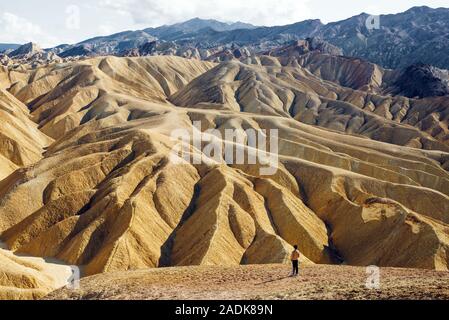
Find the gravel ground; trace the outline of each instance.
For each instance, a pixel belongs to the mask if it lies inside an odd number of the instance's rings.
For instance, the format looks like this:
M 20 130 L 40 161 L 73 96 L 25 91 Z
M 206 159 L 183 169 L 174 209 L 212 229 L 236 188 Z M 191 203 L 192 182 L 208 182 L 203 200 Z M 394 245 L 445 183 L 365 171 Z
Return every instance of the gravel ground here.
M 380 289 L 368 289 L 366 285 L 367 277 L 366 268 L 358 267 L 318 265 L 301 267 L 300 277 L 289 277 L 289 266 L 279 265 L 260 265 L 256 266 L 222 267 L 187 267 L 154 269 L 102 274 L 82 279 L 79 290 L 60 289 L 48 295 L 45 299 L 108 299 L 131 300 L 184 299 L 188 300 L 235 299 L 251 300 L 280 299 L 306 300 L 313 299 L 355 299 L 359 300 L 370 299 L 449 299 L 449 272 L 438 272 L 429 270 L 382 268 L 380 272 Z

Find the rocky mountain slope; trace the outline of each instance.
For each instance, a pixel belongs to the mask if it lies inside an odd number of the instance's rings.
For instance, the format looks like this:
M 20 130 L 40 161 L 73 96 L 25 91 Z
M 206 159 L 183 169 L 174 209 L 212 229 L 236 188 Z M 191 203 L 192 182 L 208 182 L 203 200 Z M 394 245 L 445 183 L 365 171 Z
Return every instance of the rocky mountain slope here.
M 150 28 L 143 30 L 146 32 L 156 37 L 161 39 L 172 40 L 178 37 L 188 34 L 205 30 L 212 30 L 218 32 L 231 31 L 236 30 L 255 29 L 256 26 L 246 23 L 241 22 L 229 23 L 224 23 L 216 20 L 210 19 L 205 19 L 195 18 L 184 22 L 171 25 L 167 25 L 155 28 Z
M 20 44 L 2 43 L 0 43 L 0 53 L 4 53 L 7 52 L 7 53 L 11 52 L 15 50 L 21 46 Z
M 182 23 L 178 23 L 173 25 L 154 28 L 149 28 L 138 31 L 127 31 L 107 36 L 102 36 L 89 39 L 74 45 L 62 45 L 50 50 L 63 57 L 78 56 L 109 55 L 122 55 L 132 50 L 159 39 L 166 41 L 174 40 L 178 38 L 182 38 L 188 34 L 201 32 L 205 31 L 210 32 L 222 32 L 243 29 L 254 29 L 252 25 L 240 22 L 232 23 L 225 23 L 214 20 L 205 20 L 196 18 Z
M 410 98 L 388 94 L 398 74 L 362 60 L 332 54 L 334 47 L 322 45 L 311 51 L 307 41 L 307 50 L 287 55 L 290 49 L 218 63 L 175 57 L 102 57 L 33 67 L 0 69 L 2 124 L 0 132 L 5 138 L 0 153 L 7 169 L 0 183 L 0 239 L 16 254 L 56 258 L 68 264 L 82 267 L 83 275 L 167 266 L 264 264 L 287 262 L 293 244 L 298 243 L 306 264 L 327 264 L 372 265 L 442 270 L 449 270 L 449 100 L 445 97 Z M 181 161 L 173 153 L 173 132 L 180 129 L 210 139 L 207 128 L 222 132 L 226 129 L 279 129 L 279 169 L 272 175 L 262 175 L 263 161 L 244 165 L 226 163 L 222 152 L 206 158 L 205 150 L 189 140 L 183 145 L 192 156 L 204 158 L 199 164 Z M 247 157 L 253 151 L 245 134 L 242 141 L 216 139 L 220 145 L 241 147 Z M 193 125 L 201 122 L 201 132 Z
M 449 8 L 434 9 L 424 6 L 412 8 L 400 14 L 380 15 L 380 29 L 367 30 L 365 25 L 368 14 L 362 14 L 343 21 L 326 25 L 321 32 L 324 39 L 339 47 L 343 48 L 345 55 L 363 58 L 387 68 L 402 68 L 418 62 L 432 65 L 449 70 L 449 59 L 442 53 L 448 50 L 449 42 L 447 36 L 449 32 Z
M 399 94 L 409 97 L 420 97 L 418 98 L 441 96 L 445 96 L 449 95 L 449 70 L 442 70 L 429 65 L 419 63 L 410 66 L 396 73 L 400 73 L 398 75 L 392 84 L 393 88 L 391 94 L 395 95 Z

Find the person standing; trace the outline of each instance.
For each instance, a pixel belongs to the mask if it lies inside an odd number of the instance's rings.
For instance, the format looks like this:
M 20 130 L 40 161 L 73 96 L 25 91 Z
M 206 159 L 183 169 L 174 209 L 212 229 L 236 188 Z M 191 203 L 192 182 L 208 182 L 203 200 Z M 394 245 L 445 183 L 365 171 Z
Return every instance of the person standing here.
M 298 249 L 298 245 L 294 245 L 294 250 L 291 255 L 292 268 L 292 272 L 291 276 L 298 276 L 299 272 L 299 263 L 300 253 Z

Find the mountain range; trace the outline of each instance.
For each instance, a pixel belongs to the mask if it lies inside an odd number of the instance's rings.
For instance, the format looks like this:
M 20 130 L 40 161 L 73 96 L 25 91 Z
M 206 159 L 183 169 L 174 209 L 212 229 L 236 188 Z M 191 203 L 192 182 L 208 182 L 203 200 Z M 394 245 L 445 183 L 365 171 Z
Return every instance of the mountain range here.
M 20 47 L 22 45 L 18 44 L 12 44 L 4 43 L 0 43 L 0 52 L 6 52 L 4 51 L 14 50 Z
M 379 29 L 368 29 L 366 23 L 370 15 L 366 13 L 341 21 L 324 24 L 319 20 L 309 20 L 283 26 L 265 27 L 258 27 L 240 22 L 231 24 L 211 20 L 193 19 L 183 23 L 155 28 L 150 28 L 138 31 L 130 31 L 86 40 L 74 45 L 61 45 L 51 50 L 63 57 L 78 55 L 123 55 L 132 50 L 152 42 L 164 43 L 163 47 L 182 48 L 183 52 L 196 49 L 214 51 L 214 48 L 237 48 L 246 47 L 252 52 L 260 52 L 296 40 L 318 37 L 342 49 L 344 55 L 362 58 L 387 68 L 400 68 L 416 63 L 423 63 L 449 70 L 449 56 L 444 53 L 449 51 L 449 9 L 445 8 L 434 9 L 424 6 L 412 8 L 402 13 L 379 16 Z

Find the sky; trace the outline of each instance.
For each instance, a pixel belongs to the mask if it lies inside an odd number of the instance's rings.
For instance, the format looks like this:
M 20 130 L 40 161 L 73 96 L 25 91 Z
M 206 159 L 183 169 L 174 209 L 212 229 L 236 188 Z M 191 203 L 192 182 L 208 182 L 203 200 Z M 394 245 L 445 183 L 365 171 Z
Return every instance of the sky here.
M 412 0 L 257 0 L 126 0 L 40 0 L 9 0 L 0 2 L 0 43 L 18 43 L 35 42 L 44 47 L 50 47 L 65 43 L 73 44 L 95 36 L 106 35 L 127 30 L 135 30 L 180 22 L 193 18 L 214 19 L 226 22 L 240 21 L 264 26 L 283 25 L 309 19 L 320 19 L 324 23 L 345 19 L 364 12 L 376 15 L 402 12 L 413 6 L 426 5 L 433 8 L 449 6 L 449 0 L 430 0 L 426 1 Z

